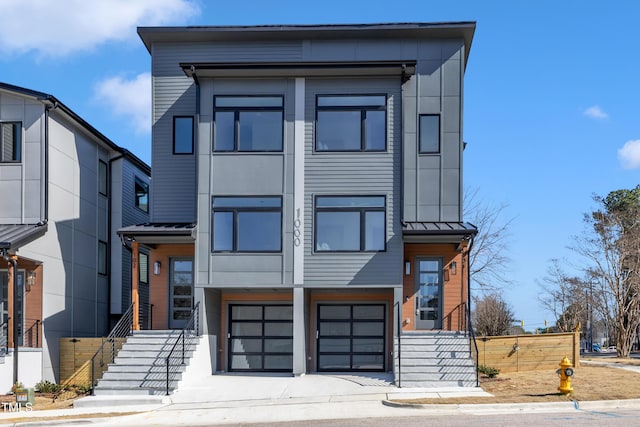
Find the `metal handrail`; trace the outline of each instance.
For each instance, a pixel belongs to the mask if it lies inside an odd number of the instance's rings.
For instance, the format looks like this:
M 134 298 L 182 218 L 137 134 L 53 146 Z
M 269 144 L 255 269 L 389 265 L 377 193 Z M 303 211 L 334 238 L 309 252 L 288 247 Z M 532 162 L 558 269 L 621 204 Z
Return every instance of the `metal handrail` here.
M 472 340 L 475 351 L 475 356 L 474 360 L 475 362 L 476 382 L 476 386 L 479 387 L 479 373 L 478 369 L 479 361 L 479 350 L 477 344 L 476 338 L 471 318 L 470 305 L 466 303 L 466 307 L 465 311 L 467 315 L 467 329 L 470 335 L 471 340 Z
M 96 351 L 91 360 L 91 394 L 94 395 L 94 391 L 97 379 L 95 373 L 95 365 L 99 354 L 100 358 L 99 362 L 101 370 L 100 377 L 101 378 L 105 364 L 109 364 L 113 362 L 120 347 L 116 351 L 116 344 L 117 340 L 131 335 L 133 330 L 133 314 L 134 304 L 132 303 L 116 324 L 103 342 L 99 349 Z M 110 343 L 110 351 L 106 352 L 107 357 L 105 361 L 105 346 Z
M 9 321 L 8 323 L 9 317 L 7 321 L 8 322 L 2 322 L 4 323 L 0 324 L 0 330 L 4 330 L 4 334 L 0 334 L 0 347 L 4 347 L 4 354 L 9 354 L 8 327 Z
M 394 309 L 397 309 L 397 331 L 398 353 L 398 387 L 401 388 L 401 331 L 401 310 L 400 303 L 396 302 L 394 305 Z
M 169 395 L 170 381 L 176 374 L 176 370 L 173 370 L 173 377 L 171 374 L 171 364 L 172 358 L 176 358 L 180 359 L 180 365 L 184 365 L 185 361 L 185 355 L 186 349 L 190 347 L 195 337 L 200 336 L 199 319 L 199 310 L 200 302 L 197 302 L 191 312 L 191 314 L 185 325 L 176 339 L 166 359 L 166 395 Z M 177 348 L 180 355 L 173 355 Z M 187 334 L 189 332 L 188 342 L 185 342 Z M 181 347 L 177 345 L 181 343 Z M 195 331 L 195 334 L 190 333 Z

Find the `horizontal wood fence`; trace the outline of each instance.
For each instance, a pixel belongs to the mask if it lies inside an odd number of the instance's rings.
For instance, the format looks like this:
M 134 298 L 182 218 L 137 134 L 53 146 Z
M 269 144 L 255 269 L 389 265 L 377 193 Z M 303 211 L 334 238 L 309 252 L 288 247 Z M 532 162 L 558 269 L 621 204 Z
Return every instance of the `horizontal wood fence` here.
M 91 371 L 90 360 L 103 343 L 104 338 L 60 338 L 60 384 L 81 385 L 91 385 Z
M 487 367 L 497 368 L 502 372 L 512 372 L 551 369 L 558 368 L 561 361 L 565 356 L 570 359 L 574 367 L 579 367 L 580 346 L 579 332 L 573 333 L 558 333 L 534 335 L 497 336 L 489 337 L 477 337 L 478 353 L 478 363 Z

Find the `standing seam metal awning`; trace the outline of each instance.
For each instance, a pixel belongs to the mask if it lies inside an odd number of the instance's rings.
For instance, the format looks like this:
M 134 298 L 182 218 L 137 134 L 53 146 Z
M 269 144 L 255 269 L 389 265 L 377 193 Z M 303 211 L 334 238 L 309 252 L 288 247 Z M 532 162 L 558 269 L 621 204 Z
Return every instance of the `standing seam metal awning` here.
M 40 223 L 38 224 L 4 224 L 0 225 L 0 250 L 16 250 L 20 247 L 36 239 L 44 234 L 47 229 L 47 224 Z
M 457 243 L 463 240 L 468 240 L 477 234 L 478 230 L 476 226 L 467 222 L 403 222 L 402 226 L 403 230 L 403 237 L 406 242 L 425 243 L 448 243 Z

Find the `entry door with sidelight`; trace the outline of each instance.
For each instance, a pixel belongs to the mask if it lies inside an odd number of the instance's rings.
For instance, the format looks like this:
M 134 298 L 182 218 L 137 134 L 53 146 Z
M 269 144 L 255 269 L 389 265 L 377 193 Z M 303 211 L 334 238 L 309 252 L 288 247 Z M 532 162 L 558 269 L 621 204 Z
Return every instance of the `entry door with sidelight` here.
M 169 310 L 170 316 L 169 323 L 169 327 L 173 329 L 183 328 L 190 316 L 193 306 L 193 258 L 172 258 L 170 268 L 170 281 Z
M 416 306 L 415 317 L 415 321 L 416 329 L 442 329 L 442 260 L 438 258 L 428 258 L 426 259 L 418 259 L 417 264 L 415 292 L 415 302 Z

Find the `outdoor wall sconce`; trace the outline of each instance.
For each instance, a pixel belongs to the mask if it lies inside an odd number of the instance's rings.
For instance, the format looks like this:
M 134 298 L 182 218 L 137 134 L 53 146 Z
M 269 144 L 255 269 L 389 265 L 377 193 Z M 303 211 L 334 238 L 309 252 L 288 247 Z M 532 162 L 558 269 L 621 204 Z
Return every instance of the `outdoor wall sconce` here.
M 36 283 L 36 272 L 34 271 L 29 271 L 27 275 L 27 286 L 29 286 L 30 287 L 35 285 Z
M 405 275 L 407 275 L 407 276 L 411 274 L 411 262 L 408 260 L 406 260 L 405 263 Z
M 457 273 L 457 264 L 454 260 L 450 265 L 451 274 L 456 275 Z
M 153 271 L 154 275 L 159 275 L 161 270 L 161 262 L 159 261 L 155 261 L 153 265 Z

